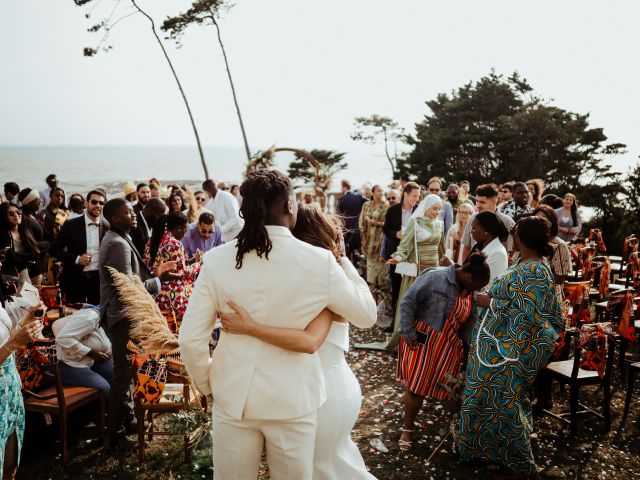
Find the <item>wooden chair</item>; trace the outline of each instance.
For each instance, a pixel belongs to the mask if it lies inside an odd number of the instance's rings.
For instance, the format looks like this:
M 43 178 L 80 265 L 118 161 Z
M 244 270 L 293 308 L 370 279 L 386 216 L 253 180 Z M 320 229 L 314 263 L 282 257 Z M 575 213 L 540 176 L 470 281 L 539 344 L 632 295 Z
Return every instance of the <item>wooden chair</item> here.
M 623 429 L 628 415 L 632 397 L 635 376 L 640 370 L 640 362 L 639 362 L 629 364 L 628 373 L 628 383 L 626 395 L 625 400 L 624 411 L 622 419 L 619 427 L 619 431 Z
M 54 415 L 60 418 L 60 439 L 62 446 L 62 460 L 64 466 L 68 463 L 68 441 L 67 436 L 68 414 L 83 406 L 94 402 L 98 404 L 98 436 L 102 435 L 104 429 L 105 409 L 105 398 L 101 391 L 95 388 L 63 386 L 57 361 L 53 360 L 48 363 L 40 365 L 44 375 L 49 381 L 49 386 L 36 391 L 23 389 L 24 403 L 26 412 L 36 412 L 49 416 Z M 52 345 L 52 340 L 38 340 L 32 344 L 37 347 L 47 347 Z
M 147 403 L 136 397 L 134 399 L 134 411 L 137 421 L 138 449 L 138 458 L 140 463 L 145 462 L 145 434 L 150 442 L 154 435 L 168 436 L 177 435 L 182 435 L 184 439 L 184 449 L 185 461 L 189 461 L 189 447 L 190 439 L 189 432 L 185 429 L 185 433 L 175 433 L 164 430 L 157 430 L 154 425 L 154 414 L 171 413 L 177 413 L 181 411 L 189 411 L 191 402 L 196 400 L 197 395 L 193 393 L 190 387 L 190 379 L 186 376 L 176 374 L 168 370 L 167 375 L 167 382 L 164 388 L 161 399 L 158 403 Z M 148 423 L 148 430 L 145 431 L 145 416 Z M 137 372 L 134 367 L 133 377 L 137 379 Z
M 604 376 L 600 378 L 597 371 L 586 370 L 580 367 L 582 356 L 582 348 L 576 343 L 573 359 L 549 363 L 541 372 L 549 382 L 555 380 L 570 387 L 570 412 L 556 413 L 544 408 L 543 412 L 565 423 L 570 425 L 572 437 L 577 434 L 577 415 L 587 413 L 593 414 L 603 419 L 606 431 L 610 431 L 611 426 L 610 413 L 610 406 L 611 394 L 610 390 L 611 376 L 613 368 L 616 342 L 610 336 L 606 355 Z M 579 396 L 580 388 L 589 385 L 603 385 L 603 413 L 601 414 L 579 403 Z M 578 407 L 583 408 L 578 411 Z

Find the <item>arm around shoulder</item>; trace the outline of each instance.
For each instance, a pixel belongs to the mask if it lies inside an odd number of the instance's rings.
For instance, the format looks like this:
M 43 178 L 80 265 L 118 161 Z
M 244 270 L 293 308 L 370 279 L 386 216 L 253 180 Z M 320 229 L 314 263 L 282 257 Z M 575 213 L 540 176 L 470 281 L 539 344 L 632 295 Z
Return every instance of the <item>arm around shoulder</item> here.
M 368 328 L 375 324 L 377 317 L 376 305 L 367 284 L 359 275 L 349 260 L 345 256 L 341 258 L 342 269 L 338 264 L 333 256 L 328 253 L 327 258 L 329 263 L 328 282 L 328 308 L 336 314 L 343 317 L 350 323 L 359 328 Z

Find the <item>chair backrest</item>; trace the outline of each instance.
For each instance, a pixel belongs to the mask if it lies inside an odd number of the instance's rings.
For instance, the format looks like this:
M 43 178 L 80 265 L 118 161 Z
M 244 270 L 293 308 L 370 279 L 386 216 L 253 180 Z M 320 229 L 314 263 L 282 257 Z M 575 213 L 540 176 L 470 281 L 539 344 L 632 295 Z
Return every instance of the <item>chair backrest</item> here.
M 615 353 L 615 340 L 612 327 L 609 322 L 585 324 L 580 329 L 576 338 L 574 353 L 574 361 L 571 376 L 572 380 L 577 380 L 580 368 L 592 371 L 597 371 L 601 382 L 609 381 L 612 372 Z
M 41 353 L 41 357 L 37 359 L 38 365 L 45 380 L 42 384 L 31 389 L 23 388 L 23 395 L 26 397 L 33 397 L 37 399 L 46 400 L 56 397 L 59 410 L 66 410 L 66 403 L 62 381 L 55 351 L 55 346 L 54 341 L 47 339 L 33 341 L 32 347 L 37 349 Z M 43 391 L 51 386 L 55 387 L 55 394 L 44 394 Z
M 564 282 L 565 295 L 572 309 L 571 320 L 571 326 L 577 326 L 590 321 L 590 309 L 589 290 L 591 285 L 591 281 L 583 281 L 579 282 Z

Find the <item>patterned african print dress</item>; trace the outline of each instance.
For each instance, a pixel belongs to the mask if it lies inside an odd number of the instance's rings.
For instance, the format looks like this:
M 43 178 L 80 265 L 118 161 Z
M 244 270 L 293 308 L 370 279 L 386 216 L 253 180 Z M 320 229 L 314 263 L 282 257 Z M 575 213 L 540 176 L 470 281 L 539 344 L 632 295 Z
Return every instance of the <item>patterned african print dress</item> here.
M 2 474 L 4 463 L 4 457 L 7 441 L 16 433 L 18 451 L 17 456 L 19 462 L 25 425 L 25 414 L 22 394 L 21 391 L 21 381 L 14 360 L 14 355 L 10 355 L 0 366 L 0 475 Z M 4 308 L 0 307 L 0 346 L 4 345 L 8 339 L 12 323 Z
M 436 331 L 423 322 L 418 321 L 416 325 L 416 331 L 427 335 L 426 343 L 420 343 L 413 351 L 409 348 L 403 337 L 400 338 L 399 353 L 395 380 L 407 382 L 408 389 L 412 392 L 423 397 L 429 397 L 439 400 L 446 400 L 447 392 L 443 386 L 449 382 L 447 375 L 454 377 L 458 376 L 464 355 L 463 341 L 458 337 L 457 332 L 470 316 L 472 304 L 472 295 L 464 297 L 458 296 L 453 308 L 444 324 L 441 332 Z
M 516 471 L 532 473 L 536 471 L 530 440 L 532 425 L 530 393 L 536 374 L 548 361 L 552 353 L 555 341 L 563 327 L 560 309 L 554 290 L 553 274 L 545 263 L 537 261 L 523 263 L 519 261 L 496 279 L 491 290 L 491 307 L 474 328 L 467 366 L 458 437 L 462 459 L 477 458 L 502 464 Z
M 193 289 L 193 284 L 199 273 L 201 264 L 197 263 L 188 266 L 186 260 L 186 256 L 183 244 L 170 232 L 166 232 L 161 241 L 154 264 L 150 266 L 150 240 L 146 245 L 144 259 L 151 270 L 156 267 L 161 263 L 169 261 L 176 261 L 176 266 L 174 270 L 180 277 L 167 281 L 162 281 L 160 289 L 155 297 L 156 302 L 162 312 L 174 312 L 177 324 L 175 333 L 178 333 L 179 327 Z

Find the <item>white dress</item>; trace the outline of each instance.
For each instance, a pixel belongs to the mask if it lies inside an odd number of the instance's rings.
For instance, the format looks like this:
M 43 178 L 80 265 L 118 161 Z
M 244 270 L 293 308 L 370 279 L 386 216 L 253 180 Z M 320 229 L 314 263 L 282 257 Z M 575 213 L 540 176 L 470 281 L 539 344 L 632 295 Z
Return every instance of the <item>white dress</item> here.
M 377 480 L 367 470 L 363 459 L 356 445 L 351 438 L 351 432 L 358 417 L 361 405 L 361 390 L 358 381 L 346 361 L 345 354 L 349 348 L 349 324 L 334 321 L 327 337 L 318 351 L 325 377 L 327 400 L 318 411 L 318 423 L 315 448 L 313 480 Z

